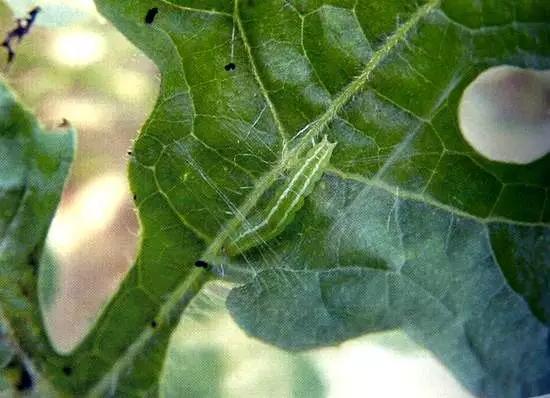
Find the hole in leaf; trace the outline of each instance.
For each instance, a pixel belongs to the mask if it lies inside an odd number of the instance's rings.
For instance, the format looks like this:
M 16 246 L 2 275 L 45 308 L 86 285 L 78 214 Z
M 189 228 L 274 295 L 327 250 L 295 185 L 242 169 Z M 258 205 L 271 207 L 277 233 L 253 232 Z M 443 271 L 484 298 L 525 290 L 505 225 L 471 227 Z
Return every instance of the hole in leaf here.
M 152 328 L 156 328 L 158 325 L 158 323 L 154 320 L 153 319 L 150 323 L 150 324 Z
M 73 375 L 72 374 L 73 370 L 72 369 L 70 366 L 66 366 L 62 368 L 63 373 L 67 376 Z

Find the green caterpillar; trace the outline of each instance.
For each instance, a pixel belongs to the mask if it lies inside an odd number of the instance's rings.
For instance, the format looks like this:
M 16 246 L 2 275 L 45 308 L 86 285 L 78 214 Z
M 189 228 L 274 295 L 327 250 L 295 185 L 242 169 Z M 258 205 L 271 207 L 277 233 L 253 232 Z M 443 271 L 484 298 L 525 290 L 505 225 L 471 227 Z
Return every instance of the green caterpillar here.
M 252 213 L 226 240 L 224 247 L 225 253 L 230 256 L 234 256 L 271 239 L 281 233 L 291 220 L 296 212 L 302 207 L 304 200 L 312 191 L 315 184 L 320 178 L 330 159 L 335 143 L 329 143 L 326 136 L 321 142 L 313 146 L 304 157 L 295 162 L 286 181 L 277 191 L 266 207 Z

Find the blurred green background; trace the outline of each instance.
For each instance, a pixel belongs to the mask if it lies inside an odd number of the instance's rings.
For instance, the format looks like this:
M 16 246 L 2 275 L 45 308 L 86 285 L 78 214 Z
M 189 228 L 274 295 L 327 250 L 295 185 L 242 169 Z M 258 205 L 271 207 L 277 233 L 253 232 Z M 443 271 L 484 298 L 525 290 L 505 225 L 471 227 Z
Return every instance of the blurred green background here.
M 49 234 L 48 243 L 53 258 L 55 295 L 45 310 L 45 322 L 52 343 L 61 352 L 69 351 L 79 342 L 132 263 L 138 240 L 138 224 L 126 179 L 126 165 L 132 140 L 154 105 L 160 78 L 155 66 L 97 13 L 92 0 L 0 1 L 0 33 L 3 37 L 14 25 L 14 17 L 23 17 L 33 6 L 40 5 L 43 10 L 31 32 L 16 49 L 17 55 L 9 69 L 4 69 L 7 54 L 0 52 L 2 75 L 47 128 L 67 120 L 78 130 L 78 149 L 71 176 Z M 211 282 L 193 302 L 173 336 L 161 384 L 162 395 L 168 397 L 436 397 L 458 398 L 470 396 L 432 354 L 417 346 L 401 333 L 395 332 L 374 335 L 349 341 L 339 346 L 298 354 L 287 353 L 248 337 L 232 321 L 223 305 L 230 286 Z

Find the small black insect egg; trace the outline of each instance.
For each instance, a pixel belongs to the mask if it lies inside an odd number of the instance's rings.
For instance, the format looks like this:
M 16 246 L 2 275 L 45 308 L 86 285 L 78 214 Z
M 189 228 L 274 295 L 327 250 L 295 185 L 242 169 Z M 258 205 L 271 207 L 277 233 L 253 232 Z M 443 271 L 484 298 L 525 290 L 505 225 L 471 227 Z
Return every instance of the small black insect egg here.
M 146 24 L 152 24 L 158 12 L 158 8 L 156 7 L 149 9 L 144 19 Z
M 228 63 L 228 64 L 224 66 L 224 69 L 227 71 L 234 71 L 236 68 L 236 64 L 232 62 Z
M 195 266 L 199 268 L 204 268 L 205 270 L 209 266 L 207 262 L 202 260 L 198 260 L 195 262 Z

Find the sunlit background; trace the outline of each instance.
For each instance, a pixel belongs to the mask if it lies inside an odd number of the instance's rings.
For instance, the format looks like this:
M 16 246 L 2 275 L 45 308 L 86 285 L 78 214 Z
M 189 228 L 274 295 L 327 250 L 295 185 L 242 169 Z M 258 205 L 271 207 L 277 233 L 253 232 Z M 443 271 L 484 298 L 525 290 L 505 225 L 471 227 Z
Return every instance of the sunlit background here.
M 157 94 L 159 80 L 158 69 L 97 13 L 92 0 L 11 0 L 4 3 L 0 0 L 0 35 L 13 28 L 14 13 L 19 17 L 38 4 L 43 9 L 32 32 L 18 47 L 15 62 L 3 75 L 46 127 L 53 127 L 66 118 L 78 130 L 78 149 L 71 176 L 49 234 L 48 247 L 58 265 L 59 294 L 46 315 L 46 324 L 53 343 L 59 351 L 68 351 L 79 342 L 132 263 L 136 251 L 138 226 L 126 179 L 127 152 L 133 138 L 151 110 Z M 165 366 L 163 396 L 238 397 L 418 397 L 458 398 L 470 396 L 434 356 L 399 333 L 386 333 L 349 341 L 339 346 L 298 354 L 290 354 L 269 346 L 247 336 L 234 324 L 222 305 L 229 287 L 219 284 L 211 285 L 195 300 L 172 338 L 170 359 Z

